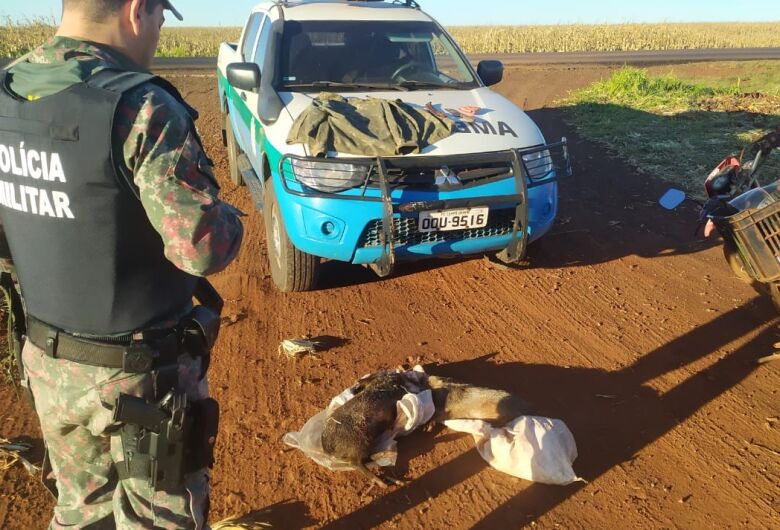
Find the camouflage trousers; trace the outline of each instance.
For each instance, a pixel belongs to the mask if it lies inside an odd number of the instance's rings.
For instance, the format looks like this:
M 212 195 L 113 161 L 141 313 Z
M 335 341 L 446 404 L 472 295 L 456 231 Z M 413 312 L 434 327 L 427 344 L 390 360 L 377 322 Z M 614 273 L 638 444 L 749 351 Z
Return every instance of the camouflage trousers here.
M 114 464 L 124 459 L 117 425 L 112 423 L 113 407 L 120 392 L 151 399 L 153 388 L 151 374 L 129 374 L 117 369 L 94 367 L 46 356 L 40 348 L 27 341 L 23 351 L 23 362 L 34 399 L 59 496 L 49 529 L 127 529 L 131 528 L 192 529 L 207 528 L 205 520 L 209 490 L 209 477 L 206 469 L 186 475 L 180 493 L 155 492 L 144 479 L 135 478 L 119 480 Z M 191 401 L 208 397 L 207 379 L 200 380 L 201 359 L 185 354 L 179 357 L 179 382 Z

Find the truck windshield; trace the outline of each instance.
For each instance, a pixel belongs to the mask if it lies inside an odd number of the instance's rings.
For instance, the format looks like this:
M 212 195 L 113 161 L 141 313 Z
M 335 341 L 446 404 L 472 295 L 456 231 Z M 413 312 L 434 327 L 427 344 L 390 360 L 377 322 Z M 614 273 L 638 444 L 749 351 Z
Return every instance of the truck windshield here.
M 386 88 L 408 90 L 437 88 L 469 90 L 479 86 L 469 65 L 463 60 L 454 43 L 435 23 L 427 22 L 368 21 L 286 21 L 284 27 L 277 89 L 284 91 L 302 91 L 327 88 L 330 83 L 336 91 L 353 90 L 368 91 Z

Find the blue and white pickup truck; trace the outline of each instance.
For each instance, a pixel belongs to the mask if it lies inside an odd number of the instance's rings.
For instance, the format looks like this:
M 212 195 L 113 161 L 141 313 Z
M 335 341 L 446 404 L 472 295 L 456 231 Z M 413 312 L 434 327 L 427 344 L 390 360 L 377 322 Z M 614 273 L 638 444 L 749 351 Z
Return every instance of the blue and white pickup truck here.
M 519 108 L 487 87 L 502 81 L 503 65 L 497 61 L 481 61 L 475 71 L 453 39 L 414 1 L 289 0 L 262 3 L 253 8 L 238 43 L 222 43 L 218 61 L 218 89 L 223 119 L 223 138 L 229 154 L 231 180 L 248 187 L 258 208 L 264 212 L 269 262 L 274 283 L 283 291 L 303 291 L 315 288 L 321 258 L 368 265 L 381 276 L 390 275 L 396 261 L 495 252 L 507 263 L 523 259 L 527 245 L 549 231 L 558 210 L 557 180 L 572 173 L 565 139 L 548 145 L 534 122 Z M 440 110 L 456 121 L 457 132 L 414 155 L 383 157 L 330 152 L 324 157 L 313 157 L 304 144 L 286 144 L 294 121 L 321 91 L 347 96 L 398 99 L 416 107 Z

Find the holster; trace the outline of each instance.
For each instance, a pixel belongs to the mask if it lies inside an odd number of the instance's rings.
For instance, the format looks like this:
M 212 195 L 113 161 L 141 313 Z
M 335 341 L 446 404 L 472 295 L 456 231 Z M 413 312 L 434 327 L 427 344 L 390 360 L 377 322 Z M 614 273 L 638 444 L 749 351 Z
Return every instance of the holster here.
M 211 309 L 205 306 L 200 305 L 195 307 L 185 318 L 183 322 L 183 328 L 185 332 L 190 331 L 200 336 L 203 340 L 202 347 L 209 351 L 212 349 L 218 337 L 220 326 L 220 316 Z
M 192 355 L 202 357 L 202 369 L 201 378 L 205 375 L 210 363 L 210 353 L 218 337 L 221 324 L 221 312 L 224 304 L 222 299 L 212 285 L 204 278 L 200 278 L 193 296 L 202 304 L 195 307 L 182 321 L 182 343 L 183 349 Z
M 124 460 L 116 464 L 120 480 L 131 478 L 145 479 L 154 490 L 178 493 L 182 491 L 185 474 L 214 465 L 213 451 L 218 429 L 219 411 L 217 402 L 210 398 L 189 403 L 185 393 L 172 389 L 161 401 L 152 404 L 138 397 L 121 394 L 117 400 L 114 412 L 114 421 L 123 423 L 120 431 Z

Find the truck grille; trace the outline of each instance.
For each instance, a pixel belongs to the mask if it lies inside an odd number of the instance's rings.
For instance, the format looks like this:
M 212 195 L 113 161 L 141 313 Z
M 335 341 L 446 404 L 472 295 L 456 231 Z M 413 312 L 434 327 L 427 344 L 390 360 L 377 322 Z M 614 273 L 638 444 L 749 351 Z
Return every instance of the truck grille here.
M 394 189 L 404 189 L 420 191 L 440 191 L 450 189 L 458 189 L 466 186 L 470 186 L 507 178 L 512 176 L 511 164 L 503 162 L 495 163 L 471 163 L 448 167 L 450 174 L 455 178 L 437 184 L 437 176 L 441 175 L 442 167 L 435 168 L 427 167 L 411 167 L 407 168 L 393 167 L 391 163 L 387 163 L 387 173 L 389 186 Z M 377 167 L 372 167 L 370 172 L 368 186 L 374 188 L 379 188 L 379 175 Z
M 394 218 L 394 245 L 398 247 L 447 242 L 463 241 L 464 240 L 507 235 L 511 234 L 516 213 L 514 209 L 491 210 L 487 226 L 481 228 L 456 231 L 430 232 L 424 233 L 418 232 L 417 218 Z M 381 246 L 381 232 L 383 228 L 383 220 L 375 220 L 369 223 L 360 240 L 360 247 L 370 247 Z

